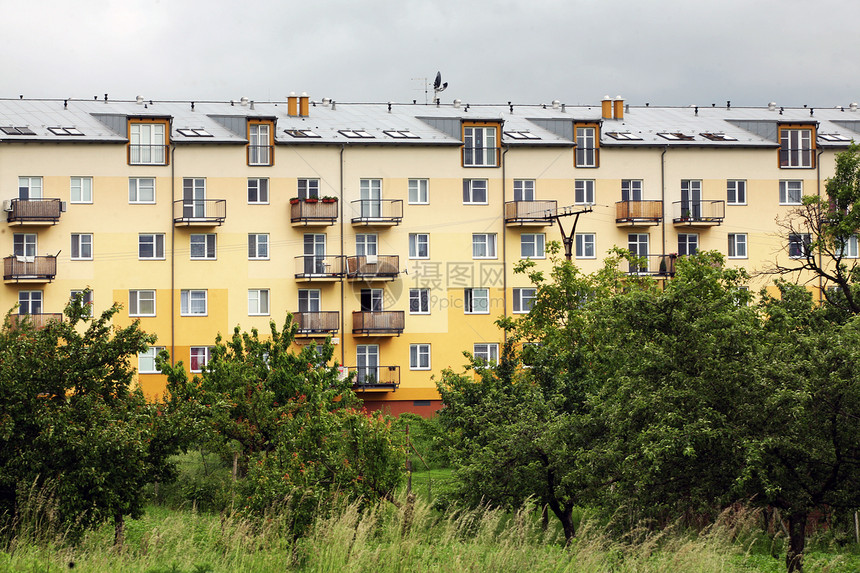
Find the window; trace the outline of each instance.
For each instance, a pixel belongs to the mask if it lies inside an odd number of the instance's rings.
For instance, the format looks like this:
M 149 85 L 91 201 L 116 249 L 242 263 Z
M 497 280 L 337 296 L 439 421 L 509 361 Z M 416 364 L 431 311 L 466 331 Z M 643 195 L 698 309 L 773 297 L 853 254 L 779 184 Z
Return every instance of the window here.
M 180 306 L 180 311 L 182 316 L 202 316 L 207 314 L 207 290 L 200 289 L 195 290 L 181 289 Z
M 513 313 L 526 313 L 530 311 L 533 305 L 536 292 L 536 288 L 513 288 Z
M 382 183 L 382 179 L 360 179 L 360 218 L 379 218 L 382 214 L 382 196 L 381 191 Z
M 746 205 L 746 180 L 727 180 L 727 204 L 734 205 Z
M 463 204 L 488 204 L 488 199 L 487 180 L 475 179 L 463 179 Z
M 139 259 L 165 259 L 164 248 L 164 234 L 144 233 L 139 234 Z
M 747 235 L 742 233 L 728 233 L 728 258 L 747 258 Z
M 622 180 L 621 183 L 622 201 L 642 201 L 642 192 L 643 186 L 641 180 Z
M 780 127 L 780 168 L 810 168 L 814 167 L 814 158 L 813 131 L 811 128 L 801 129 Z
M 92 177 L 71 177 L 70 182 L 70 203 L 93 203 L 92 186 Z
M 497 258 L 496 241 L 497 234 L 491 233 L 482 233 L 478 234 L 473 234 L 473 259 L 492 259 Z
M 598 166 L 597 128 L 593 126 L 577 126 L 575 130 L 576 143 L 575 154 L 575 167 L 593 168 Z
M 19 191 L 18 198 L 22 200 L 39 199 L 43 197 L 43 186 L 41 177 L 19 177 Z
M 525 180 L 519 179 L 513 181 L 514 201 L 518 202 L 531 201 L 535 200 L 535 180 Z
M 19 291 L 18 296 L 18 315 L 31 314 L 42 314 L 42 291 Z
M 798 180 L 781 180 L 779 183 L 779 203 L 782 205 L 800 205 L 802 200 L 802 181 Z
M 429 258 L 429 234 L 409 234 L 409 259 L 425 259 Z
M 857 235 L 853 235 L 843 239 L 844 243 L 840 252 L 840 256 L 843 258 L 856 258 L 860 257 L 860 253 L 858 253 L 858 239 Z
M 497 135 L 498 127 L 496 126 L 482 127 L 474 126 L 464 126 L 463 131 L 464 136 L 463 165 L 467 167 L 496 167 L 498 163 L 497 151 L 498 153 L 497 143 L 498 139 Z
M 214 260 L 216 257 L 216 234 L 190 234 L 190 258 L 193 260 Z
M 93 317 L 93 292 L 90 290 L 86 290 L 79 289 L 75 290 L 70 290 L 70 302 L 73 302 L 78 296 L 82 296 L 82 302 L 86 310 L 85 316 L 89 317 Z
M 156 290 L 129 290 L 129 316 L 156 316 Z
M 248 182 L 247 186 L 248 192 L 248 204 L 265 204 L 269 203 L 269 190 L 268 192 L 269 182 L 267 178 L 248 178 Z
M 248 234 L 248 259 L 269 259 L 269 234 Z
M 265 166 L 272 165 L 272 147 L 270 137 L 272 131 L 270 123 L 249 123 L 248 128 L 249 135 L 248 156 L 248 164 L 254 166 Z
M 464 312 L 467 314 L 489 314 L 489 289 L 485 288 L 466 288 L 464 294 Z
M 409 289 L 409 304 L 410 314 L 430 314 L 429 301 L 429 289 L 416 289 Z
M 190 349 L 190 357 L 189 366 L 191 372 L 201 372 L 204 370 L 210 359 L 210 347 L 206 346 L 192 346 Z
M 408 204 L 429 204 L 428 183 L 429 183 L 427 179 L 408 179 Z
M 545 257 L 545 234 L 530 234 L 526 233 L 521 235 L 521 258 L 536 258 L 540 259 Z
M 299 178 L 298 183 L 297 191 L 299 199 L 315 198 L 319 198 L 319 192 L 320 184 L 319 179 L 315 179 Z
M 648 263 L 647 258 L 649 253 L 648 244 L 649 235 L 644 233 L 632 233 L 628 235 L 628 249 L 634 257 L 644 258 L 643 264 L 639 265 L 630 262 L 629 269 L 629 273 L 644 273 L 648 272 Z
M 356 378 L 355 380 L 357 384 L 366 384 L 371 385 L 379 383 L 379 349 L 378 345 L 357 345 L 356 349 L 357 367 Z
M 430 344 L 410 344 L 410 370 L 430 370 Z
M 34 233 L 13 233 L 13 255 L 17 257 L 35 257 L 37 254 L 37 235 Z
M 498 343 L 476 343 L 473 347 L 473 354 L 474 358 L 481 360 L 489 364 L 494 364 L 498 363 L 498 353 L 499 347 Z
M 248 315 L 269 315 L 269 289 L 249 289 L 248 294 Z
M 129 123 L 129 132 L 128 162 L 132 165 L 166 165 L 166 122 L 158 122 L 156 123 Z
M 129 178 L 129 203 L 155 203 L 155 178 Z
M 318 313 L 321 309 L 321 291 L 318 289 L 299 289 L 298 294 L 298 312 L 303 313 Z
M 89 233 L 73 233 L 71 236 L 71 260 L 92 260 L 93 256 L 93 235 Z
M 790 258 L 803 258 L 810 255 L 810 250 L 811 238 L 809 233 L 802 233 L 800 234 L 793 234 L 789 235 L 789 240 L 788 249 Z
M 575 180 L 575 203 L 580 204 L 591 205 L 595 203 L 594 186 L 594 180 Z
M 156 367 L 156 358 L 161 351 L 164 350 L 164 347 L 158 346 L 150 346 L 146 351 L 139 353 L 139 364 L 138 371 L 140 374 L 155 373 L 161 373 Z
M 690 256 L 696 254 L 698 247 L 698 234 L 678 234 L 678 254 L 682 256 Z
M 377 246 L 377 234 L 356 234 L 356 254 L 359 256 L 378 255 Z
M 575 255 L 577 259 L 591 259 L 596 258 L 596 248 L 595 250 L 596 236 L 594 233 L 577 233 L 575 237 Z

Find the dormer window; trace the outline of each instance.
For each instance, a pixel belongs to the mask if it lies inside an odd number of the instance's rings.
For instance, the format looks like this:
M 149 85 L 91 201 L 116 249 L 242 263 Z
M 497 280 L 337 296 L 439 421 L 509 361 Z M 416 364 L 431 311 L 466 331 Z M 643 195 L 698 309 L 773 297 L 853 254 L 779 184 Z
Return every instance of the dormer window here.
M 168 136 L 168 119 L 131 119 L 128 125 L 129 142 L 128 147 L 128 164 L 133 165 L 168 165 L 167 147 L 169 143 Z
M 575 151 L 575 166 L 582 168 L 595 168 L 599 166 L 599 145 L 598 126 L 595 124 L 576 124 L 575 129 L 576 146 Z
M 463 125 L 463 139 L 464 143 L 462 159 L 464 167 L 496 167 L 500 164 L 499 131 L 499 125 L 485 122 L 477 122 Z
M 273 165 L 273 141 L 274 133 L 273 122 L 269 121 L 252 121 L 248 121 L 248 138 L 247 157 L 248 165 L 255 166 L 268 166 Z
M 780 143 L 779 158 L 780 168 L 815 168 L 815 125 L 779 125 L 779 139 Z

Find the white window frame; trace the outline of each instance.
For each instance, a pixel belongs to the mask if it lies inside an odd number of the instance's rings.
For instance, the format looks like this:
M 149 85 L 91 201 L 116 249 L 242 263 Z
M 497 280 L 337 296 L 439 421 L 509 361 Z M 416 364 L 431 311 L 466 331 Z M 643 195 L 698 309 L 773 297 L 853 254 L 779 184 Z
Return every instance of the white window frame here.
M 535 179 L 515 179 L 513 182 L 513 196 L 515 202 L 531 202 L 535 200 Z
M 93 260 L 93 233 L 71 233 L 71 260 Z
M 597 127 L 593 126 L 579 126 L 575 128 L 576 147 L 574 151 L 575 159 L 575 167 L 584 168 L 593 168 L 597 167 L 598 144 L 597 137 Z
M 497 233 L 474 233 L 472 236 L 472 259 L 497 259 Z M 482 252 L 485 254 L 480 254 Z
M 746 180 L 727 180 L 727 198 L 726 205 L 747 205 L 747 195 Z
M 37 256 L 38 250 L 38 235 L 35 233 L 13 233 L 13 255 L 17 257 L 33 257 Z
M 409 290 L 409 314 L 430 314 L 430 289 L 424 288 L 413 288 Z
M 575 259 L 596 259 L 596 233 L 577 233 L 575 236 Z
M 43 306 L 43 291 L 39 290 L 23 290 L 18 293 L 18 315 L 33 314 L 42 314 Z
M 208 316 L 208 291 L 205 289 L 182 289 L 180 293 L 180 312 L 181 316 Z M 202 309 L 198 307 L 202 302 Z
M 75 204 L 93 204 L 93 177 L 80 177 L 72 176 L 70 179 L 70 203 Z
M 699 235 L 695 233 L 678 233 L 678 252 L 679 256 L 691 256 L 696 254 L 699 249 Z M 690 253 L 691 248 L 695 251 Z
M 858 235 L 850 235 L 845 242 L 841 250 L 840 254 L 841 258 L 852 259 L 860 258 L 860 248 L 858 248 Z
M 574 183 L 575 204 L 580 205 L 595 205 L 595 180 L 591 179 L 577 179 Z
M 532 308 L 536 294 L 536 288 L 513 288 L 513 313 L 520 314 L 527 314 Z
M 138 252 L 138 260 L 165 260 L 165 235 L 162 233 L 139 233 Z M 142 256 L 142 250 L 144 247 L 152 249 L 153 256 Z
M 811 233 L 794 233 L 789 235 L 788 253 L 790 259 L 800 259 L 805 258 L 809 253 L 809 246 L 811 242 Z M 792 250 L 800 248 L 800 252 L 796 254 L 792 254 Z
M 321 289 L 298 289 L 298 311 L 305 313 L 317 313 L 321 312 Z
M 156 182 L 155 178 L 149 177 L 129 177 L 129 204 L 156 204 Z M 151 199 L 141 198 L 142 194 L 142 191 L 149 191 L 151 188 Z M 152 185 L 142 186 L 142 183 L 150 183 Z
M 429 180 L 425 178 L 408 179 L 408 204 L 423 205 L 429 204 Z
M 269 204 L 269 182 L 268 178 L 253 177 L 249 177 L 247 181 L 247 202 L 249 205 L 260 204 Z
M 498 126 L 464 126 L 463 131 L 464 136 L 463 167 L 498 167 Z
M 356 234 L 356 255 L 359 256 L 378 255 L 378 234 Z
M 779 205 L 802 205 L 803 187 L 803 180 L 779 180 Z M 796 200 L 792 197 L 796 194 Z
M 270 289 L 248 289 L 248 316 L 266 316 L 270 315 Z
M 621 187 L 622 201 L 633 202 L 639 202 L 643 201 L 643 181 L 638 179 L 623 179 L 621 182 Z
M 780 134 L 780 153 L 785 155 L 785 165 L 780 157 L 780 168 L 812 168 L 814 164 L 814 152 L 812 136 L 812 129 L 806 128 L 783 128 Z
M 408 236 L 408 259 L 429 259 L 429 234 L 425 233 L 410 233 Z
M 481 359 L 489 365 L 494 365 L 498 364 L 499 354 L 499 343 L 475 343 L 473 346 L 473 357 L 477 359 Z
M 149 123 L 129 123 L 129 165 L 165 165 L 167 156 L 165 151 L 166 133 L 166 127 L 164 123 L 157 122 Z
M 28 176 L 19 176 L 18 180 L 18 199 L 24 200 L 35 199 L 39 199 L 43 198 L 44 190 L 42 176 L 36 176 L 32 177 Z
M 745 233 L 728 233 L 728 259 L 748 259 L 748 235 Z
M 487 205 L 489 196 L 488 185 L 488 180 L 484 179 L 463 179 L 463 205 Z M 479 200 L 480 197 L 476 198 L 476 194 L 483 193 L 483 200 Z
M 92 290 L 82 289 L 71 289 L 70 292 L 70 302 L 74 300 L 77 296 L 83 293 L 87 293 L 84 297 L 82 302 L 86 305 L 88 305 L 88 312 L 84 315 L 88 317 L 93 317 L 93 298 L 94 298 Z
M 270 134 L 272 127 L 269 123 L 250 123 L 248 126 L 248 139 L 249 143 L 248 154 L 248 165 L 253 166 L 271 166 L 273 163 L 273 158 Z
M 297 197 L 303 200 L 309 198 L 320 198 L 320 180 L 316 178 L 297 178 Z
M 466 288 L 464 291 L 464 314 L 489 314 L 490 310 L 489 292 L 489 288 Z
M 191 346 L 189 349 L 189 371 L 193 373 L 199 373 L 204 371 L 211 358 L 211 346 Z M 197 368 L 194 367 L 195 358 L 197 361 Z
M 545 250 L 546 239 L 544 233 L 525 233 L 521 235 L 521 258 L 538 259 L 544 259 L 546 255 Z M 528 254 L 529 251 L 535 254 Z
M 192 233 L 189 237 L 189 254 L 190 260 L 217 260 L 217 235 L 214 233 Z M 202 247 L 202 255 L 198 252 Z M 195 255 L 195 250 L 198 251 Z
M 248 260 L 269 260 L 269 233 L 248 233 Z
M 138 358 L 138 374 L 160 374 L 161 372 L 155 368 L 157 355 L 165 348 L 162 346 L 149 346 L 146 351 L 139 353 Z
M 152 289 L 133 289 L 129 291 L 129 302 L 128 313 L 130 317 L 152 317 L 156 316 L 156 290 Z M 141 307 L 145 304 L 151 303 L 152 310 L 151 313 L 143 311 Z
M 410 370 L 431 370 L 431 345 L 427 343 L 420 343 L 416 344 L 410 344 Z

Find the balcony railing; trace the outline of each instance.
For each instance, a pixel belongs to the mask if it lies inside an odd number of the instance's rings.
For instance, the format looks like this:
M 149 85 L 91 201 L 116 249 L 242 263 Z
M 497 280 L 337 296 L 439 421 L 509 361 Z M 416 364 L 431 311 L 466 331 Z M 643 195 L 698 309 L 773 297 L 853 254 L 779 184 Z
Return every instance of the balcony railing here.
M 339 255 L 324 256 L 310 255 L 296 257 L 296 267 L 295 278 L 302 280 L 336 280 L 344 276 L 344 257 Z
M 347 257 L 347 276 L 351 279 L 393 279 L 397 277 L 399 273 L 399 255 L 363 255 L 361 256 L 351 256 Z
M 640 275 L 649 275 L 659 277 L 673 277 L 675 273 L 675 263 L 677 256 L 676 254 L 665 254 L 661 255 L 643 255 L 636 257 L 638 262 L 621 263 L 627 266 L 626 272 L 629 274 Z
M 598 167 L 599 163 L 599 148 L 593 147 L 577 147 L 575 150 L 575 166 L 582 168 L 591 168 Z
M 464 147 L 462 149 L 462 162 L 464 167 L 496 167 L 500 165 L 501 149 L 498 147 Z
M 393 334 L 398 335 L 402 333 L 404 329 L 405 317 L 405 311 L 353 311 L 353 334 L 370 335 Z
M 355 373 L 353 380 L 353 389 L 358 390 L 395 390 L 399 387 L 400 381 L 400 366 L 386 366 L 367 367 L 359 367 L 353 366 L 348 368 L 348 373 Z
M 338 204 L 337 200 L 332 201 L 322 200 L 311 202 L 304 200 L 300 200 L 294 203 L 291 200 L 290 209 L 291 222 L 293 225 L 310 226 L 320 226 L 333 225 L 337 221 L 338 215 Z
M 255 166 L 269 166 L 273 164 L 273 146 L 269 145 L 247 145 L 247 159 L 248 165 Z
M 153 144 L 149 145 L 141 144 L 128 144 L 128 163 L 131 165 L 167 165 L 169 154 L 167 145 L 159 144 Z
M 725 201 L 721 200 L 690 200 L 673 202 L 673 223 L 678 225 L 707 226 L 720 225 L 725 216 Z
M 505 203 L 505 223 L 509 225 L 549 225 L 553 223 L 552 217 L 557 213 L 557 202 L 554 200 L 540 200 L 538 201 L 514 201 Z
M 226 200 L 210 199 L 195 199 L 191 200 L 180 200 L 174 201 L 173 216 L 175 225 L 196 226 L 210 226 L 221 225 L 224 221 L 226 217 Z
M 24 224 L 37 225 L 52 225 L 57 223 L 64 209 L 64 204 L 60 199 L 48 198 L 42 199 L 13 199 L 5 206 L 7 213 L 7 222 L 11 224 L 26 225 Z
M 645 201 L 621 201 L 616 203 L 616 224 L 627 226 L 646 226 L 659 224 L 662 219 L 662 201 L 656 200 L 649 200 Z
M 12 329 L 18 328 L 20 324 L 27 322 L 32 325 L 35 329 L 39 330 L 44 328 L 49 324 L 53 322 L 61 322 L 63 317 L 62 313 L 36 313 L 32 314 L 13 314 L 9 316 L 10 320 L 10 325 Z
M 363 199 L 361 200 L 352 201 L 352 217 L 351 221 L 353 225 L 367 225 L 386 226 L 399 225 L 403 216 L 403 201 L 390 199 Z
M 17 282 L 21 281 L 30 282 L 50 282 L 56 277 L 57 262 L 56 256 L 9 256 L 4 258 L 4 281 L 11 282 Z
M 321 335 L 336 334 L 339 330 L 339 311 L 319 311 L 317 312 L 297 312 L 293 313 L 293 320 L 298 326 L 297 335 Z

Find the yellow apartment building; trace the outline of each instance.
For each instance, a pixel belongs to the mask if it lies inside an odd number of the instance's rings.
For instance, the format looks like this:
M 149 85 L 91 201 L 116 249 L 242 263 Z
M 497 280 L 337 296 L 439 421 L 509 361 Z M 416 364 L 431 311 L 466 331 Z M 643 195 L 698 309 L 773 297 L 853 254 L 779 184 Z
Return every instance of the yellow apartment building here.
M 836 109 L 637 106 L 606 98 L 595 106 L 544 105 L 368 104 L 315 101 L 303 95 L 276 102 L 192 102 L 0 99 L 0 192 L 5 218 L 0 234 L 4 271 L 0 308 L 31 316 L 37 324 L 56 319 L 73 293 L 89 288 L 95 313 L 119 302 L 121 325 L 135 320 L 158 337 L 157 346 L 138 357 L 139 383 L 147 395 L 161 394 L 165 379 L 154 370 L 154 354 L 163 347 L 192 371 L 202 370 L 217 332 L 228 336 L 235 326 L 266 332 L 272 319 L 280 326 L 289 312 L 299 326 L 298 345 L 332 336 L 338 363 L 355 372 L 355 388 L 370 408 L 431 414 L 440 404 L 434 381 L 445 367 L 462 368 L 465 350 L 492 361 L 498 357 L 502 334 L 493 323 L 497 317 L 527 312 L 534 293 L 525 277 L 512 273 L 513 263 L 527 256 L 546 265 L 545 244 L 569 234 L 573 260 L 586 272 L 597 270 L 606 251 L 617 244 L 647 257 L 648 266 L 627 271 L 671 276 L 676 258 L 705 248 L 724 252 L 730 265 L 758 271 L 803 252 L 802 237 L 788 235 L 777 223 L 808 194 L 821 193 L 838 154 L 860 133 L 857 104 Z

